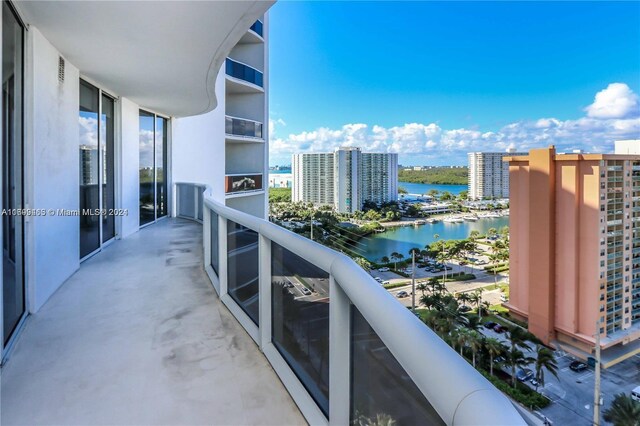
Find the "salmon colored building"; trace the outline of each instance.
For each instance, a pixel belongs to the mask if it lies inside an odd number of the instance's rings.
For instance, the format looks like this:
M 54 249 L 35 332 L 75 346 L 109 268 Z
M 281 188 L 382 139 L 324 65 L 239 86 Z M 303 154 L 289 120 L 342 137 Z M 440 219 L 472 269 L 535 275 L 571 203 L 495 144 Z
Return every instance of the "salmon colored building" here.
M 528 156 L 508 156 L 510 181 L 510 299 L 505 305 L 515 317 L 527 321 L 529 330 L 545 343 L 567 351 L 582 358 L 592 356 L 598 324 L 603 352 L 603 366 L 612 365 L 640 351 L 640 155 L 596 154 L 571 153 L 558 155 L 552 145 L 548 148 L 531 150 Z

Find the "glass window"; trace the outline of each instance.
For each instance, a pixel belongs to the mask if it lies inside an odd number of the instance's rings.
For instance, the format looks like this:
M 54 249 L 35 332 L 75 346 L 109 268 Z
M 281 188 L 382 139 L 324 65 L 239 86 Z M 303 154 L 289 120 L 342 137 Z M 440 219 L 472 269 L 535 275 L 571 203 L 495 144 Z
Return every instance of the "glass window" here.
M 101 129 L 100 136 L 101 142 L 102 182 L 102 207 L 108 213 L 102 217 L 102 241 L 105 242 L 115 237 L 115 215 L 109 214 L 109 210 L 115 209 L 115 175 L 114 160 L 115 156 L 114 137 L 114 121 L 115 101 L 110 97 L 102 94 L 102 108 Z
M 99 89 L 82 80 L 80 81 L 79 118 L 80 139 L 79 154 L 79 170 L 80 188 L 79 192 L 80 224 L 80 259 L 100 248 L 100 220 L 98 216 L 84 213 L 90 209 L 94 211 L 101 208 L 100 197 L 100 179 L 98 135 Z
M 2 184 L 2 203 L 4 209 L 24 209 L 23 188 L 23 62 L 24 29 L 14 13 L 9 2 L 2 2 L 2 134 L 2 174 L 0 180 Z M 25 298 L 23 256 L 24 230 L 22 216 L 15 215 L 2 215 L 3 268 L 2 287 L 3 342 L 0 342 L 0 348 L 8 343 L 25 312 Z
M 210 232 L 210 251 L 211 255 L 210 264 L 215 272 L 219 277 L 219 245 L 218 234 L 219 230 L 218 221 L 218 214 L 213 211 L 211 211 L 210 217 L 211 221 Z
M 443 421 L 376 333 L 371 327 L 355 306 L 352 306 L 351 325 L 351 418 L 352 424 L 391 424 L 399 426 L 406 425 L 444 425 Z
M 154 164 L 154 115 L 145 111 L 140 110 L 139 117 L 139 182 L 140 188 L 139 195 L 140 205 L 139 203 L 140 226 L 155 221 L 155 202 L 154 179 L 155 175 Z
M 247 314 L 255 324 L 259 325 L 259 259 L 258 236 L 257 232 L 229 220 L 227 220 L 227 248 L 228 252 L 227 277 L 227 290 L 229 294 Z
M 167 163 L 167 124 L 168 120 L 165 118 L 156 116 L 155 152 L 155 165 L 156 187 L 156 217 L 162 217 L 167 215 L 167 181 L 166 177 Z
M 324 413 L 328 416 L 329 400 L 329 274 L 281 246 L 272 242 L 272 342 Z

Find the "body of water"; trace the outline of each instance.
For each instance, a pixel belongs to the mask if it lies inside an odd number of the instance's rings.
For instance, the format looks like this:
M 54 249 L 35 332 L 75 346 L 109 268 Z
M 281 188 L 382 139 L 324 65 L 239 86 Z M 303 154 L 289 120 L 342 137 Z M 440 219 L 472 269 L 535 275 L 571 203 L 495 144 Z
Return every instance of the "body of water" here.
M 483 234 L 490 228 L 499 229 L 510 224 L 508 216 L 499 218 L 480 218 L 476 222 L 450 223 L 440 222 L 415 226 L 408 226 L 392 228 L 382 233 L 372 234 L 363 238 L 355 244 L 354 251 L 372 261 L 378 261 L 384 256 L 389 256 L 393 251 L 403 254 L 405 258 L 409 256 L 409 250 L 415 247 L 422 249 L 435 240 L 433 235 L 438 234 L 443 240 L 468 238 L 471 231 L 476 230 Z
M 407 190 L 411 194 L 425 194 L 432 190 L 436 190 L 441 193 L 447 191 L 457 196 L 459 193 L 468 189 L 468 185 L 452 185 L 430 184 L 425 184 L 405 182 L 398 182 L 398 186 L 403 188 Z

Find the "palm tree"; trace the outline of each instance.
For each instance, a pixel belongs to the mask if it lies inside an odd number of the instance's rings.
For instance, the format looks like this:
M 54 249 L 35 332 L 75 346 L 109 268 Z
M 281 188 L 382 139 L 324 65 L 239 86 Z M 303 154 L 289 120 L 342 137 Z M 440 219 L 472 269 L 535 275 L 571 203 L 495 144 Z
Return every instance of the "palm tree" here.
M 520 358 L 524 359 L 524 355 L 518 348 L 530 350 L 532 348 L 526 343 L 529 339 L 530 333 L 521 328 L 516 326 L 508 327 L 507 334 L 507 338 L 511 344 L 511 348 L 508 354 L 511 366 L 512 378 L 512 382 L 515 389 L 515 380 L 516 366 L 521 365 L 524 361 Z M 516 356 L 519 351 L 520 357 Z
M 394 262 L 394 269 L 397 270 L 397 261 L 403 258 L 404 256 L 401 254 L 397 252 L 393 252 L 390 256 L 391 258 Z
M 557 378 L 558 366 L 552 351 L 549 349 L 541 345 L 537 345 L 537 356 L 535 364 L 535 371 L 537 384 L 536 385 L 536 392 L 540 384 L 544 387 L 545 382 L 544 377 L 544 370 L 546 370 L 552 374 Z
M 469 316 L 468 318 L 467 316 L 467 321 L 466 325 L 469 329 L 478 331 L 481 328 L 482 324 L 480 320 L 477 316 Z
M 616 426 L 640 426 L 640 403 L 635 401 L 629 396 L 623 393 L 619 394 L 615 395 L 614 399 L 610 407 L 603 411 L 603 417 L 605 421 L 612 423 Z
M 420 283 L 416 285 L 416 289 L 420 291 L 421 291 L 422 296 L 425 296 L 427 288 L 427 286 L 424 282 L 420 282 Z
M 487 338 L 485 341 L 485 348 L 486 348 L 490 358 L 490 374 L 493 375 L 493 362 L 494 358 L 500 355 L 506 351 L 506 346 L 499 340 L 495 338 Z
M 487 232 L 486 236 L 489 238 L 493 238 L 493 237 L 497 236 L 498 233 L 496 228 L 490 228 Z
M 388 264 L 390 261 L 389 257 L 385 256 L 384 255 L 381 259 L 381 262 L 384 264 Z
M 457 297 L 458 301 L 465 305 L 470 301 L 470 295 L 466 292 L 462 292 L 457 295 Z
M 359 266 L 367 272 L 370 272 L 371 268 L 371 263 L 366 259 L 362 257 L 356 257 L 354 260 Z
M 469 235 L 469 239 L 473 241 L 474 241 L 479 238 L 480 234 L 480 232 L 476 230 L 472 230 Z
M 536 360 L 531 357 L 526 357 L 523 352 L 518 349 L 512 349 L 506 352 L 506 356 L 507 360 L 511 366 L 512 384 L 515 390 L 516 386 L 516 367 L 524 367 L 530 364 Z
M 480 317 L 480 303 L 482 299 L 481 295 L 482 293 L 482 289 L 478 289 L 470 294 L 469 297 L 469 302 L 473 305 L 475 305 L 478 310 L 478 314 Z
M 455 341 L 459 346 L 459 350 L 460 356 L 463 356 L 463 351 L 464 347 L 469 340 L 470 333 L 467 329 L 461 328 L 456 330 L 455 337 Z
M 476 366 L 476 355 L 478 351 L 482 348 L 483 340 L 481 334 L 475 330 L 470 330 L 468 337 L 468 344 L 471 350 L 472 354 L 472 364 L 475 369 Z

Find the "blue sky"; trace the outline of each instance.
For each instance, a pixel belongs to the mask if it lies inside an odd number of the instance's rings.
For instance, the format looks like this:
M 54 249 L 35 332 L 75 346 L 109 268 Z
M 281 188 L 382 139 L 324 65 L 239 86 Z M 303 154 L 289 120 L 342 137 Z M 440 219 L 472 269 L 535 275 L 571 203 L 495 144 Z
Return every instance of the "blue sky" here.
M 523 149 L 555 143 L 559 148 L 610 151 L 611 141 L 618 138 L 640 137 L 640 109 L 637 95 L 640 91 L 640 3 L 462 2 L 434 3 L 412 2 L 278 2 L 270 10 L 270 93 L 271 165 L 288 163 L 292 152 L 328 150 L 341 145 L 359 145 L 368 150 L 399 152 L 402 164 L 465 164 L 467 150 L 503 149 L 509 146 Z

